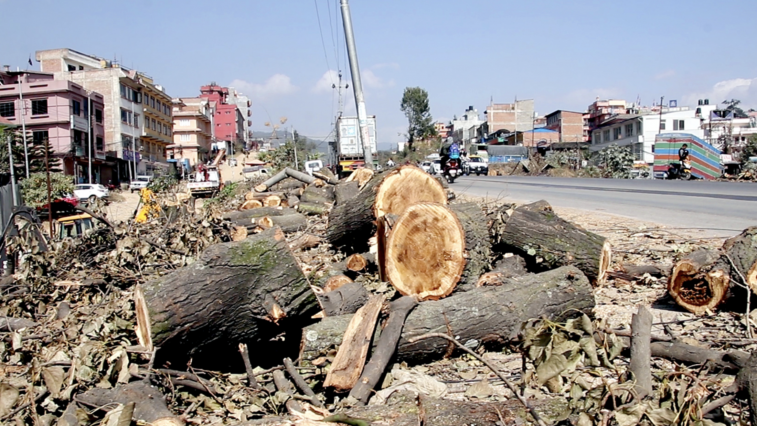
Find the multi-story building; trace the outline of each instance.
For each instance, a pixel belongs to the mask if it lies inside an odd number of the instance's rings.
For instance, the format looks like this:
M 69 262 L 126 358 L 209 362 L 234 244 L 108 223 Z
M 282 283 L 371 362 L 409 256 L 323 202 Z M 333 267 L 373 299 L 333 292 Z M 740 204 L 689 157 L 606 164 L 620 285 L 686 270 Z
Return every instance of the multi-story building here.
M 207 162 L 210 156 L 212 141 L 212 119 L 214 115 L 214 103 L 202 98 L 174 98 L 173 103 L 173 144 L 168 146 L 168 155 L 170 159 L 176 160 L 187 168 L 192 168 L 198 164 Z
M 601 100 L 597 98 L 594 103 L 588 106 L 587 111 L 588 116 L 587 119 L 589 139 L 592 137 L 594 130 L 610 117 L 616 114 L 623 114 L 627 112 L 627 104 L 625 100 Z
M 96 92 L 86 90 L 78 84 L 64 80 L 56 80 L 52 74 L 32 71 L 9 71 L 6 66 L 5 71 L 0 72 L 0 115 L 26 132 L 27 146 L 44 143 L 46 139 L 53 154 L 62 160 L 61 167 L 66 175 L 74 176 L 74 182 L 89 182 L 89 172 L 91 163 L 92 183 L 107 183 L 112 180 L 111 170 L 106 161 L 104 138 L 103 115 L 104 107 L 103 96 Z
M 552 144 L 560 141 L 560 136 L 559 132 L 545 128 L 538 128 L 509 134 L 506 138 L 506 145 L 515 145 L 527 147 L 547 148 Z
M 500 130 L 505 130 L 512 133 L 532 130 L 534 127 L 534 100 L 517 100 L 513 103 L 501 104 L 490 104 L 485 111 L 488 133 L 494 133 Z
M 584 142 L 588 140 L 588 114 L 577 112 L 561 110 L 557 110 L 545 116 L 546 120 L 546 128 L 552 130 L 559 132 L 560 142 Z
M 630 147 L 636 159 L 650 164 L 654 163 L 654 145 L 656 135 L 662 133 L 688 133 L 700 138 L 704 138 L 704 132 L 701 126 L 701 119 L 697 116 L 697 112 L 686 107 L 679 107 L 673 108 L 663 107 L 661 114 L 658 106 L 650 109 L 645 109 L 633 114 L 616 114 L 607 119 L 594 130 L 591 137 L 591 151 L 597 151 L 612 144 Z
M 252 137 L 251 125 L 252 123 L 250 118 L 252 114 L 251 107 L 251 100 L 246 96 L 242 94 L 232 87 L 229 87 L 229 94 L 228 103 L 236 104 L 242 117 L 243 131 L 242 138 L 243 146 L 247 149 L 249 148 Z
M 441 122 L 435 122 L 434 124 L 434 128 L 438 136 L 440 136 L 444 141 L 447 137 L 451 136 L 452 131 L 450 128 L 450 126 Z
M 167 168 L 166 155 L 166 148 L 173 143 L 172 136 L 172 115 L 173 107 L 171 97 L 166 94 L 162 86 L 154 84 L 152 78 L 142 73 L 137 72 L 137 80 L 142 88 L 142 109 L 144 122 L 142 128 L 140 150 L 141 160 L 138 166 L 138 173 L 150 175 L 160 174 Z
M 222 144 L 222 146 L 230 149 L 230 144 L 237 144 L 237 147 L 244 142 L 243 134 L 244 132 L 244 119 L 236 103 L 229 103 L 229 88 L 220 86 L 212 82 L 210 85 L 202 86 L 200 97 L 216 103 L 216 107 L 213 119 L 213 131 L 214 145 L 218 142 L 228 142 L 228 144 Z
M 480 128 L 484 122 L 484 121 L 480 119 L 478 112 L 473 106 L 469 106 L 460 118 L 455 117 L 452 121 L 451 135 L 456 142 L 461 143 L 466 150 L 470 152 L 470 145 L 478 142 L 478 136 Z
M 170 104 L 170 97 L 158 94 L 165 92 L 148 77 L 136 71 L 121 66 L 116 62 L 64 48 L 60 49 L 37 51 L 36 56 L 43 72 L 52 72 L 57 79 L 71 80 L 87 89 L 102 94 L 104 101 L 104 119 L 106 160 L 115 168 L 113 182 L 127 182 L 138 174 L 155 173 L 167 167 L 165 160 L 165 148 L 171 141 L 170 136 L 164 134 L 162 124 L 171 124 L 170 109 L 166 115 L 162 107 L 159 114 L 157 105 L 153 108 L 150 100 L 151 92 L 153 97 L 157 94 L 162 105 Z M 161 136 L 157 130 L 158 118 L 161 122 Z M 145 151 L 144 142 L 149 142 L 148 146 L 153 152 Z M 150 130 L 145 129 L 146 117 L 150 122 Z M 156 119 L 155 131 L 152 127 L 152 118 Z M 149 104 L 145 105 L 145 95 Z

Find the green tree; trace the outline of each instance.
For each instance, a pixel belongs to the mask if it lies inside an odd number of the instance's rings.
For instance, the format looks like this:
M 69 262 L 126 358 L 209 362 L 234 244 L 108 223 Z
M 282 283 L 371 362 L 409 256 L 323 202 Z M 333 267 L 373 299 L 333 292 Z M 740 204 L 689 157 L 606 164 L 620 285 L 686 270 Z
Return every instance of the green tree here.
M 10 169 L 9 165 L 8 142 L 7 137 L 11 136 L 11 150 L 13 153 L 14 174 L 20 179 L 25 178 L 26 174 L 26 168 L 23 138 L 20 130 L 6 127 L 0 127 L 0 173 L 9 173 Z M 46 171 L 45 164 L 45 144 L 43 140 L 34 141 L 30 135 L 27 139 L 27 148 L 29 159 L 29 165 L 30 173 L 38 173 Z M 48 159 L 51 172 L 60 172 L 60 159 L 54 156 L 52 148 L 48 147 Z
M 749 158 L 757 156 L 757 135 L 750 135 L 750 136 L 746 144 L 740 154 L 740 161 L 743 167 L 749 162 Z
M 47 174 L 43 172 L 32 173 L 29 178 L 22 181 L 20 185 L 22 194 L 25 204 L 32 207 L 39 207 L 47 204 Z M 73 194 L 74 188 L 71 177 L 61 173 L 50 173 L 51 189 L 51 199 L 54 200 Z
M 272 151 L 261 153 L 259 157 L 261 161 L 271 162 L 273 169 L 279 170 L 288 167 L 295 168 L 299 170 L 303 170 L 305 161 L 320 158 L 323 154 L 316 151 L 316 144 L 310 141 L 305 137 L 301 136 L 295 129 L 293 139 L 287 139 L 285 143 Z M 297 163 L 295 165 L 295 157 Z
M 604 167 L 604 176 L 606 177 L 620 179 L 627 179 L 631 177 L 630 172 L 632 168 L 634 160 L 634 157 L 629 147 L 620 147 L 616 144 L 612 144 L 598 152 L 598 163 Z
M 404 92 L 401 103 L 401 109 L 408 119 L 408 149 L 413 149 L 413 143 L 417 140 L 424 140 L 436 134 L 431 118 L 428 94 L 425 90 L 419 87 L 407 87 Z
M 734 113 L 734 118 L 748 118 L 748 115 L 739 106 L 741 103 L 741 101 L 736 99 L 732 99 L 730 100 L 726 100 L 721 103 L 727 106 L 726 107 L 725 110 Z

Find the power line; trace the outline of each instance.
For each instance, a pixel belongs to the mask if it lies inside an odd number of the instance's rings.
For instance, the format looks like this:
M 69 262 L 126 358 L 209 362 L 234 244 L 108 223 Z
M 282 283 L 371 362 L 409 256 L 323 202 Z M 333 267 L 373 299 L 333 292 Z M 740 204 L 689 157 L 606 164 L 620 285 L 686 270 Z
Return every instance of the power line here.
M 320 19 L 320 15 L 317 3 L 317 0 L 314 0 L 316 11 L 317 18 L 319 29 L 320 36 L 322 44 L 324 55 L 326 61 L 327 69 L 331 72 L 331 68 L 329 63 L 328 56 L 323 36 L 321 23 Z M 332 81 L 332 85 L 334 84 L 333 77 L 329 72 Z

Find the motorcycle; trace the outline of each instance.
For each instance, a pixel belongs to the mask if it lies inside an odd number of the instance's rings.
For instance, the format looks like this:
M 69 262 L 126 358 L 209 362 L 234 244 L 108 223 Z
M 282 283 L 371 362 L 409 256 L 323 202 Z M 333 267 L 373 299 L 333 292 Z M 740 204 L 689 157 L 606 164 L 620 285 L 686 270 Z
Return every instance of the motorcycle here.
M 449 159 L 446 163 L 445 167 L 442 173 L 448 183 L 453 183 L 456 178 L 462 174 L 462 171 L 460 167 L 460 159 Z
M 691 167 L 689 161 L 683 161 L 685 162 L 670 163 L 668 167 L 667 174 L 667 179 L 676 179 L 689 180 L 692 178 L 691 171 Z

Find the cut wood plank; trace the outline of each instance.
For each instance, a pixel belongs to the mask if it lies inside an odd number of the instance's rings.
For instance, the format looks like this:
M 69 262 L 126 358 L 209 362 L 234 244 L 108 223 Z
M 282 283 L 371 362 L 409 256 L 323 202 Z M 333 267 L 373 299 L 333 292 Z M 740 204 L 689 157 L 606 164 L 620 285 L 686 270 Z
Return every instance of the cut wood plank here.
M 435 300 L 449 295 L 454 289 L 460 279 L 466 264 L 465 253 L 465 235 L 461 224 L 454 212 L 442 204 L 420 203 L 406 209 L 393 226 L 387 237 L 379 234 L 378 239 L 386 238 L 386 242 L 380 245 L 385 250 L 380 258 L 383 263 L 382 268 L 388 281 L 404 296 L 416 296 L 420 300 Z
M 362 372 L 374 332 L 377 320 L 385 299 L 384 295 L 373 295 L 367 303 L 354 314 L 346 331 L 338 352 L 325 379 L 324 387 L 331 387 L 338 391 L 347 391 L 353 388 Z

